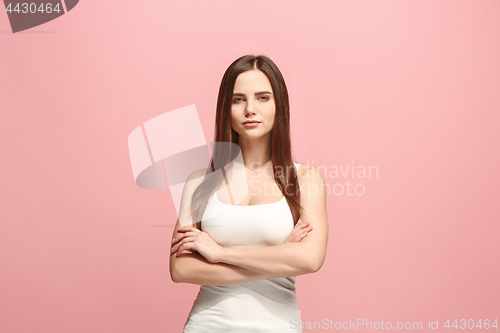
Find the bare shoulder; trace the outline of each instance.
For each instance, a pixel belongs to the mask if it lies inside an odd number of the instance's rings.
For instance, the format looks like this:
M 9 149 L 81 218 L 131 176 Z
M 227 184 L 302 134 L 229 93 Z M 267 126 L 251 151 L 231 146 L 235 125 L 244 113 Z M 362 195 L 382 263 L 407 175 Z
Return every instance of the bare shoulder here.
M 320 181 L 318 182 L 324 181 L 323 175 L 321 173 L 316 167 L 307 165 L 302 165 L 302 163 L 299 167 L 298 172 L 298 176 L 299 180 L 307 179 L 312 180 L 316 182 Z
M 202 181 L 206 173 L 206 169 L 205 168 L 201 168 L 201 169 L 194 170 L 189 176 L 187 180 L 189 181 L 190 180 L 200 179 L 200 177 Z
M 205 167 L 201 169 L 198 169 L 193 171 L 188 177 L 185 184 L 185 188 L 192 194 L 197 187 L 202 183 L 205 177 L 206 171 Z

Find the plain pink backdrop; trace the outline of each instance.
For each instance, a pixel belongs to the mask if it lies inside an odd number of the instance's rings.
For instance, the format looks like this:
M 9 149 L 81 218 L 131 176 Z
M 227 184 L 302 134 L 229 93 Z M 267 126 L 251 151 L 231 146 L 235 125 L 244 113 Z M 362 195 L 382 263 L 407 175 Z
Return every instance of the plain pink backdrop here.
M 132 130 L 153 117 L 183 106 L 196 104 L 207 141 L 212 140 L 217 92 L 224 71 L 235 58 L 247 53 L 268 55 L 278 64 L 286 79 L 291 99 L 293 151 L 296 162 L 326 167 L 377 166 L 379 177 L 365 178 L 324 175 L 327 184 L 363 183 L 364 195 L 328 195 L 328 213 L 330 229 L 327 259 L 319 273 L 297 277 L 297 296 L 304 323 L 328 319 L 337 322 L 361 319 L 377 322 L 422 322 L 426 331 L 429 320 L 439 320 L 440 330 L 447 319 L 498 319 L 500 267 L 499 225 L 500 71 L 500 4 L 499 0 L 273 1 L 108 1 L 82 0 L 71 12 L 44 25 L 12 35 L 5 11 L 0 12 L 1 195 L 0 200 L 0 329 L 1 333 L 181 332 L 199 286 L 171 282 L 168 263 L 172 227 L 177 217 L 169 191 L 143 189 L 134 184 L 126 140 Z

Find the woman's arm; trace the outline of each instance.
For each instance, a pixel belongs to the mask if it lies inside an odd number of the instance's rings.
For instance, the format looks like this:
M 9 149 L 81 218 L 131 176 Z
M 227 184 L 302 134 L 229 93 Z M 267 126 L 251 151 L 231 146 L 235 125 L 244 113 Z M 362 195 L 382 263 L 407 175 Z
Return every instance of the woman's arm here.
M 314 167 L 308 167 L 300 178 L 301 206 L 305 209 L 300 219 L 304 221 L 309 221 L 313 229 L 304 240 L 297 243 L 286 243 L 274 246 L 261 248 L 224 248 L 220 262 L 235 265 L 256 271 L 272 277 L 294 276 L 316 272 L 321 268 L 325 260 L 328 234 L 328 228 L 326 204 L 326 194 L 324 180 L 318 169 Z
M 305 212 L 299 218 L 304 221 L 309 221 L 313 229 L 302 241 L 261 248 L 221 248 L 216 255 L 210 254 L 210 259 L 217 262 L 238 266 L 263 274 L 267 278 L 275 278 L 301 275 L 318 271 L 322 266 L 325 260 L 328 234 L 328 228 L 326 206 L 326 194 L 324 180 L 320 172 L 314 167 L 309 167 L 300 178 L 301 204 Z M 180 241 L 176 249 L 180 254 L 184 250 L 194 249 L 203 255 L 204 248 L 198 248 L 199 244 L 188 239 L 193 239 L 193 232 L 188 228 L 180 228 L 188 237 Z
M 181 254 L 174 252 L 171 255 L 170 273 L 173 281 L 177 283 L 181 282 L 202 285 L 227 285 L 248 282 L 273 277 L 263 273 L 228 264 L 210 262 L 204 257 L 196 251 L 192 252 L 188 251 Z M 305 238 L 312 229 L 312 227 L 305 223 L 298 222 L 285 241 L 285 243 L 299 242 Z M 215 243 L 208 235 L 207 241 Z M 218 244 L 215 248 L 223 249 Z M 177 223 L 176 230 L 178 230 L 179 223 Z M 201 235 L 201 230 L 197 232 Z
M 179 257 L 174 251 L 170 256 L 170 266 L 169 264 L 171 279 L 177 283 L 190 283 L 200 285 L 226 285 L 242 283 L 262 279 L 269 278 L 269 276 L 256 271 L 224 263 L 211 263 L 199 253 L 195 251 L 179 251 Z M 192 194 L 196 188 L 203 181 L 204 170 L 197 170 L 188 178 L 183 191 L 179 216 L 172 237 L 173 239 L 178 238 L 184 235 L 178 231 L 181 225 L 180 221 L 183 221 L 182 225 L 190 227 L 194 227 L 193 221 L 190 212 L 187 208 L 190 208 Z M 311 228 L 306 225 L 300 225 L 298 224 L 292 232 L 285 242 L 300 242 L 307 234 Z
M 171 253 L 169 261 L 169 268 L 172 281 L 178 283 L 182 282 L 203 285 L 224 285 L 241 283 L 261 279 L 263 275 L 257 272 L 243 268 L 223 263 L 210 263 L 205 258 L 195 251 L 187 251 L 177 258 L 176 253 Z M 204 178 L 205 172 L 204 168 L 193 172 L 188 178 L 184 186 L 180 205 L 179 216 L 172 237 L 172 239 L 182 236 L 178 231 L 181 226 L 195 227 L 191 212 L 191 200 L 195 189 L 200 185 Z
M 223 263 L 211 263 L 196 251 L 187 251 L 178 257 L 173 252 L 170 256 L 170 274 L 174 283 L 188 283 L 207 286 L 216 285 L 218 286 L 242 283 L 267 278 L 263 273 L 232 265 Z

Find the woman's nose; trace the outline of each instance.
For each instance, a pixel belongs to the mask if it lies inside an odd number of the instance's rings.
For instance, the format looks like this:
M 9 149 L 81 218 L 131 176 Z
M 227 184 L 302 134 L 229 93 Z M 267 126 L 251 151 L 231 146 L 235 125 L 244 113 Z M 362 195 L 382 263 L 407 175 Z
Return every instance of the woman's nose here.
M 255 111 L 254 106 L 254 101 L 253 101 L 249 99 L 247 101 L 246 107 L 246 111 L 247 115 L 249 113 L 253 113 Z

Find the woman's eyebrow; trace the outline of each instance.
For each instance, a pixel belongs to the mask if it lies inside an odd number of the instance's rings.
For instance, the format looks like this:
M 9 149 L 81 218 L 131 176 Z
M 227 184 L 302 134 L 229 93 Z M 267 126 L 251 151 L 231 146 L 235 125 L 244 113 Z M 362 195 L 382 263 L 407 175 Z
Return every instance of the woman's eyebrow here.
M 267 91 L 259 91 L 261 92 L 256 92 L 255 95 L 269 94 L 273 94 L 271 92 Z M 233 93 L 233 96 L 245 96 L 244 94 L 240 93 Z

